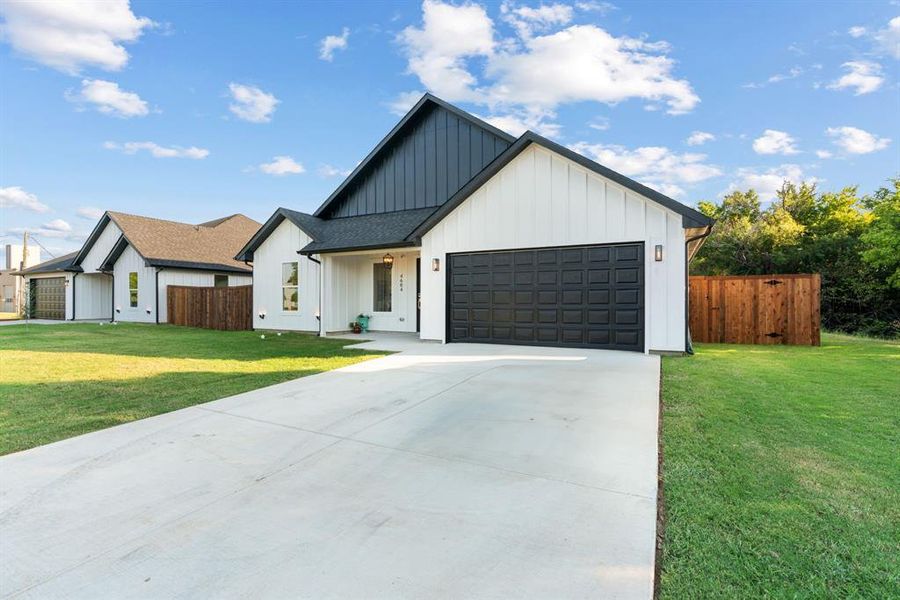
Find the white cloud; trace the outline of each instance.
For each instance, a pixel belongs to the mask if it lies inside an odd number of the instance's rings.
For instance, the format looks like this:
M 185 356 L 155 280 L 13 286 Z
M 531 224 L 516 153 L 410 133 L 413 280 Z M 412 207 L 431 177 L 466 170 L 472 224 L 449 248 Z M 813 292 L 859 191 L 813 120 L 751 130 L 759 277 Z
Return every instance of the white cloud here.
M 610 127 L 610 120 L 606 117 L 598 117 L 588 122 L 588 127 L 600 131 L 607 131 Z
M 178 146 L 167 147 L 161 146 L 153 142 L 128 142 L 121 144 L 114 142 L 108 141 L 104 143 L 104 148 L 111 150 L 119 150 L 126 154 L 134 154 L 143 150 L 149 152 L 154 158 L 175 158 L 204 159 L 209 155 L 209 150 L 192 146 L 186 148 Z
M 850 154 L 866 154 L 885 149 L 889 144 L 891 140 L 888 138 L 881 137 L 861 129 L 849 126 L 841 126 L 826 129 L 826 134 L 833 138 L 833 143 L 846 152 Z
M 387 103 L 388 108 L 393 114 L 400 115 L 404 115 L 420 100 L 424 93 L 421 91 L 408 91 L 406 92 L 402 92 L 393 100 Z
M 350 169 L 343 169 L 327 164 L 321 164 L 317 171 L 320 176 L 325 178 L 340 177 L 345 178 L 353 171 Z
M 686 193 L 682 186 L 698 183 L 723 174 L 719 168 L 706 162 L 706 154 L 692 153 L 677 154 L 666 147 L 641 147 L 630 150 L 619 145 L 590 144 L 586 142 L 579 142 L 571 146 L 574 150 L 592 158 L 605 166 L 629 176 L 665 194 L 678 197 Z
M 76 211 L 76 213 L 79 217 L 90 220 L 97 220 L 103 215 L 105 211 L 99 208 L 88 206 L 83 207 L 79 207 Z
M 39 201 L 36 195 L 28 192 L 21 187 L 17 186 L 0 188 L 0 208 L 20 208 L 34 212 L 43 213 L 50 211 L 50 207 Z
M 900 60 L 900 16 L 891 19 L 886 28 L 877 31 L 873 36 L 877 46 L 878 50 L 896 59 Z
M 688 82 L 671 75 L 676 62 L 667 55 L 671 47 L 665 42 L 651 42 L 644 39 L 614 36 L 596 25 L 571 25 L 560 30 L 571 18 L 571 11 L 563 4 L 554 4 L 531 8 L 506 3 L 502 18 L 513 23 L 518 36 L 508 39 L 495 40 L 495 24 L 482 6 L 471 3 L 455 5 L 435 0 L 424 0 L 422 26 L 405 28 L 397 38 L 407 59 L 407 72 L 416 76 L 426 89 L 452 102 L 470 102 L 488 107 L 494 118 L 552 127 L 556 109 L 563 104 L 589 101 L 613 104 L 637 97 L 655 107 L 664 105 L 671 114 L 689 113 L 700 101 Z
M 417 76 L 424 86 L 439 96 L 451 101 L 479 101 L 482 95 L 472 88 L 477 82 L 475 77 L 467 70 L 466 57 L 489 56 L 494 52 L 493 23 L 482 6 L 473 4 L 451 5 L 435 0 L 424 0 L 422 7 L 423 13 L 423 28 L 407 27 L 398 36 L 398 42 L 402 45 L 408 60 L 408 72 Z
M 305 169 L 302 164 L 298 163 L 290 156 L 275 156 L 271 163 L 264 163 L 259 165 L 259 169 L 263 172 L 267 174 L 279 176 L 304 173 Z
M 752 145 L 754 151 L 759 154 L 769 155 L 772 154 L 793 155 L 799 152 L 795 146 L 796 140 L 786 132 L 768 129 L 759 138 L 755 139 Z
M 46 229 L 59 232 L 62 234 L 68 233 L 72 231 L 72 227 L 69 223 L 62 219 L 55 219 L 45 224 L 42 226 Z
M 600 16 L 604 16 L 610 12 L 618 9 L 615 5 L 609 2 L 592 0 L 584 0 L 575 3 L 575 8 L 584 12 L 595 12 L 600 14 Z
M 84 0 L 77 2 L 53 1 L 7 1 L 0 3 L 0 12 L 6 21 L 0 28 L 0 34 L 14 49 L 36 61 L 70 74 L 77 74 L 84 66 L 93 66 L 112 71 L 119 70 L 127 64 L 130 56 L 122 44 L 136 41 L 146 29 L 155 26 L 149 18 L 136 16 L 131 10 L 128 0 Z
M 765 82 L 759 83 L 755 83 L 753 82 L 741 85 L 743 88 L 756 89 L 763 88 L 770 84 L 778 83 L 784 81 L 794 79 L 803 74 L 803 70 L 800 66 L 795 66 L 786 73 L 777 73 L 769 77 Z
M 82 87 L 79 93 L 67 93 L 66 98 L 70 101 L 93 104 L 100 113 L 126 118 L 138 116 L 145 116 L 149 113 L 148 104 L 135 93 L 126 91 L 119 88 L 118 84 L 110 81 L 85 79 L 81 81 Z
M 501 13 L 503 20 L 513 26 L 521 38 L 529 38 L 537 31 L 545 31 L 555 25 L 566 25 L 573 19 L 573 7 L 560 3 L 537 6 L 539 7 L 517 6 L 508 0 L 501 3 Z
M 348 28 L 344 27 L 341 35 L 328 35 L 320 41 L 320 46 L 319 59 L 326 61 L 332 61 L 336 50 L 345 50 L 348 45 L 348 39 L 350 32 Z
M 514 136 L 518 137 L 526 131 L 530 130 L 546 137 L 555 137 L 561 134 L 561 125 L 552 121 L 553 114 L 541 115 L 543 114 L 514 113 L 478 117 L 500 129 Z
M 262 91 L 259 87 L 234 83 L 229 83 L 229 89 L 234 103 L 229 105 L 229 110 L 240 119 L 255 123 L 264 123 L 269 122 L 279 100 L 273 95 Z
M 776 199 L 776 194 L 782 187 L 785 181 L 796 183 L 804 181 L 812 183 L 818 181 L 813 177 L 805 177 L 801 167 L 795 164 L 783 164 L 779 166 L 766 169 L 743 168 L 737 169 L 737 179 L 729 186 L 728 191 L 754 189 L 763 201 L 770 201 Z
M 848 29 L 848 33 L 851 37 L 856 38 L 862 37 L 862 36 L 866 35 L 867 31 L 866 27 L 860 26 L 853 26 Z
M 839 90 L 854 88 L 854 95 L 861 95 L 873 92 L 880 88 L 885 79 L 881 76 L 882 67 L 878 63 L 867 61 L 851 61 L 842 64 L 849 72 L 826 86 L 830 89 Z
M 821 159 L 827 159 L 832 158 L 833 154 L 829 151 L 820 149 L 815 151 L 816 156 Z
M 687 145 L 692 146 L 698 146 L 710 141 L 714 141 L 716 138 L 714 134 L 708 132 L 698 131 L 693 131 L 689 137 L 685 141 Z

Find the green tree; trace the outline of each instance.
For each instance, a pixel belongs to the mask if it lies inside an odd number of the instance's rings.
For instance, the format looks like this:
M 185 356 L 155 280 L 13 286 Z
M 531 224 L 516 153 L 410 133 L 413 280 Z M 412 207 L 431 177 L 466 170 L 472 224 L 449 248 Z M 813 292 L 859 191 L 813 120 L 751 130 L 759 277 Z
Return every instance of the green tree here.
M 871 198 L 867 198 L 866 204 L 870 208 L 873 219 L 870 226 L 861 236 L 863 247 L 861 255 L 864 261 L 872 267 L 887 272 L 887 281 L 894 289 L 900 289 L 900 178 L 892 180 L 893 190 L 886 187 L 880 188 Z

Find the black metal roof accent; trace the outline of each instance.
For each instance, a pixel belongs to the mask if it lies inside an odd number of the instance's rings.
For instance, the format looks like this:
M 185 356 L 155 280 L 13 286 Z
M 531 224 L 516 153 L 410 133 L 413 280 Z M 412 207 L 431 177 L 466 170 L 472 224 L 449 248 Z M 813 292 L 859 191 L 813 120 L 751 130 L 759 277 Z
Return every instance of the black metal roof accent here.
M 327 217 L 329 211 L 338 200 L 356 184 L 363 181 L 366 175 L 375 165 L 376 160 L 389 145 L 408 131 L 418 120 L 419 116 L 429 111 L 435 107 L 439 107 L 469 124 L 487 132 L 501 141 L 505 145 L 510 144 L 516 139 L 507 133 L 448 103 L 430 94 L 426 93 L 357 166 L 350 174 L 332 193 L 312 215 L 316 217 Z
M 304 254 L 315 254 L 331 252 L 406 246 L 415 245 L 415 242 L 408 240 L 407 236 L 435 211 L 434 207 L 420 209 L 408 210 L 332 219 L 320 222 L 325 226 L 322 237 L 308 244 L 300 251 Z
M 73 264 L 78 252 L 73 252 L 68 254 L 48 260 L 15 273 L 19 275 L 27 275 L 56 272 L 82 272 L 81 267 Z
M 581 155 L 572 150 L 543 137 L 531 131 L 527 131 L 502 154 L 471 180 L 409 235 L 408 240 L 420 243 L 422 236 L 426 233 L 509 163 L 532 143 L 542 146 L 571 160 L 576 163 L 637 193 L 681 215 L 683 228 L 712 226 L 713 220 L 694 209 L 683 204 Z
M 83 245 L 80 250 L 75 253 L 76 255 L 73 264 L 77 266 L 80 265 L 100 236 L 106 225 L 110 222 L 111 218 L 107 212 L 104 212 L 100 219 Z
M 205 263 L 186 261 L 155 259 L 147 261 L 150 266 L 164 268 L 199 270 L 245 274 L 251 274 L 253 270 L 249 267 L 245 269 L 231 265 L 220 264 L 216 263 Z

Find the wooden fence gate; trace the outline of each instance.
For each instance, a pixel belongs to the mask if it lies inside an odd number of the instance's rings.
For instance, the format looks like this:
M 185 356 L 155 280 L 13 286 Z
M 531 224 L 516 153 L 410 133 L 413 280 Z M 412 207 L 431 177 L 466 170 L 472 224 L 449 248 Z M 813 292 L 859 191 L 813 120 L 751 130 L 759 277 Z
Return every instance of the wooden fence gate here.
M 252 330 L 252 286 L 214 287 L 169 286 L 167 288 L 167 319 L 170 324 L 222 330 Z
M 689 290 L 690 326 L 692 341 L 699 342 L 750 344 L 820 345 L 820 274 L 728 276 L 691 276 Z

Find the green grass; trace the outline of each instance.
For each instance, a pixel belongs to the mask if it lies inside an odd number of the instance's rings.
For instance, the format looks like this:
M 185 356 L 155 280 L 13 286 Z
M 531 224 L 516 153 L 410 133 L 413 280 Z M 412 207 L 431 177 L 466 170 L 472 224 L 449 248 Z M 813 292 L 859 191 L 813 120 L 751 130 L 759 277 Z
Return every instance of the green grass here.
M 821 347 L 699 345 L 696 356 L 663 358 L 663 467 L 666 523 L 662 549 L 660 598 L 884 598 L 900 596 L 900 374 L 900 345 L 884 341 L 825 334 Z
M 358 350 L 344 350 L 347 340 L 325 339 L 303 334 L 267 334 L 263 341 L 258 332 L 224 332 L 162 325 L 116 324 L 62 324 L 58 325 L 13 325 L 0 328 L 0 454 L 18 451 L 65 438 L 355 363 L 379 355 Z

